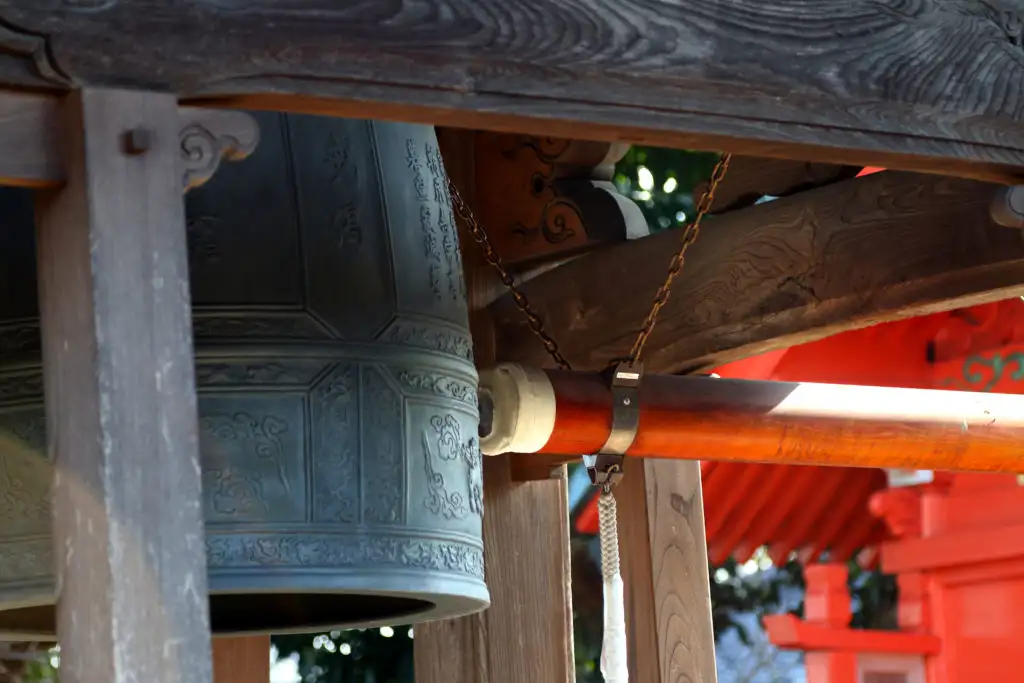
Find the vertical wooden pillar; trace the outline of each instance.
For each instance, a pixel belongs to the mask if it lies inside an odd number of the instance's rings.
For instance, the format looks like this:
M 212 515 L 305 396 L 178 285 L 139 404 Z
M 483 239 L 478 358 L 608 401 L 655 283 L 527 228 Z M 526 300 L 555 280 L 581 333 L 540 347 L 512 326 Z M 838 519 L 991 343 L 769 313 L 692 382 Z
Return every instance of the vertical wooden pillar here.
M 270 674 L 270 636 L 246 636 L 244 637 L 223 637 L 213 640 L 213 683 L 268 683 Z
M 626 619 L 630 680 L 646 683 L 673 683 L 680 680 L 698 683 L 715 683 L 717 679 L 701 482 L 700 463 L 696 461 L 641 460 L 627 458 L 623 478 L 616 490 L 619 526 L 621 568 L 626 589 Z
M 40 197 L 37 230 L 48 438 L 56 470 L 53 489 L 58 633 L 62 648 L 61 683 L 208 683 L 211 673 L 207 588 L 200 493 L 197 426 L 177 104 L 173 95 L 109 90 L 84 90 L 69 95 L 63 105 L 63 140 L 67 174 L 66 187 Z
M 417 683 L 520 683 L 531 680 L 546 683 L 570 683 L 574 679 L 567 495 L 564 467 L 559 478 L 527 483 L 513 483 L 509 458 L 486 458 L 484 464 L 484 534 L 486 578 L 492 600 L 491 608 L 478 615 L 416 626 L 415 634 L 415 666 Z M 460 221 L 460 236 L 474 339 L 474 353 L 479 367 L 496 361 L 492 329 L 485 308 L 494 287 L 501 287 Z M 474 133 L 441 130 L 439 140 L 446 168 L 470 206 L 474 206 Z

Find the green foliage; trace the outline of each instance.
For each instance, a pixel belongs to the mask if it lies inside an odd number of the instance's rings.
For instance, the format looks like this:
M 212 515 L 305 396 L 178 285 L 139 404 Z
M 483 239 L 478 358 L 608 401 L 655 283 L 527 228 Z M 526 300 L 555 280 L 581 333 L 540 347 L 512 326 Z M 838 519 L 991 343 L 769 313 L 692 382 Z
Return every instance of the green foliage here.
M 409 636 L 410 626 L 396 626 L 389 629 L 357 629 L 316 634 L 274 636 L 271 640 L 282 658 L 294 653 L 299 653 L 299 674 L 305 683 L 413 683 L 413 641 Z
M 57 683 L 58 677 L 57 678 L 58 669 L 53 666 L 49 657 L 43 656 L 38 659 L 26 663 L 20 675 L 22 683 Z
M 738 615 L 744 613 L 754 613 L 759 619 L 768 614 L 779 613 L 786 607 L 784 591 L 788 588 L 802 590 L 804 586 L 802 567 L 794 561 L 770 571 L 759 571 L 751 573 L 730 557 L 723 566 L 710 568 L 710 592 L 712 604 L 713 627 L 716 639 L 732 628 L 744 643 L 750 644 L 750 634 L 735 620 Z M 801 611 L 802 605 L 789 610 L 798 615 Z
M 717 154 L 679 150 L 639 147 L 633 146 L 616 167 L 615 183 L 621 193 L 631 198 L 640 206 L 652 231 L 677 227 L 692 219 L 695 208 L 694 187 L 707 181 L 718 158 Z
M 849 573 L 848 585 L 853 602 L 852 606 L 853 614 L 850 627 L 864 629 L 893 630 L 898 628 L 897 617 L 898 589 L 895 577 L 876 571 L 865 570 L 852 561 L 848 563 Z

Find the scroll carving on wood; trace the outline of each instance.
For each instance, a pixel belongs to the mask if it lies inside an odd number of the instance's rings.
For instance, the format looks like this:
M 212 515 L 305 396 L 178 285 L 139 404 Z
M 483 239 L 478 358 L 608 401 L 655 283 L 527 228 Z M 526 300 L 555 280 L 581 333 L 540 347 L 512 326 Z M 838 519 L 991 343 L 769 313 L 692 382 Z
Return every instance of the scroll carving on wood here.
M 34 188 L 58 187 L 65 181 L 64 161 L 58 136 L 58 112 L 61 102 L 59 98 L 40 94 L 0 92 L 0 184 Z M 205 183 L 215 172 L 222 160 L 235 161 L 246 158 L 254 152 L 260 140 L 259 125 L 252 115 L 239 111 L 180 106 L 180 147 L 183 173 L 182 186 L 185 192 Z M 5 43 L 6 29 L 0 19 L 0 61 L 11 43 Z M 2 80 L 2 63 L 0 63 L 0 80 Z M 135 144 L 147 144 L 141 139 Z
M 555 258 L 569 256 L 603 245 L 649 234 L 646 222 L 639 208 L 628 199 L 619 195 L 611 181 L 615 164 L 628 150 L 629 145 L 521 135 L 480 133 L 476 149 L 478 200 L 477 213 L 495 248 L 508 266 L 522 268 Z
M 72 86 L 73 82 L 60 68 L 53 59 L 47 39 L 42 35 L 17 29 L 0 17 L 0 55 L 5 55 L 16 60 L 27 62 L 28 71 L 38 77 L 39 85 L 52 87 L 67 88 Z
M 180 136 L 180 142 L 183 165 L 183 187 L 186 192 L 207 182 L 216 171 L 222 160 L 235 161 L 242 160 L 254 152 L 259 141 L 259 128 L 254 118 L 243 112 L 190 108 L 183 108 L 181 112 L 183 125 Z

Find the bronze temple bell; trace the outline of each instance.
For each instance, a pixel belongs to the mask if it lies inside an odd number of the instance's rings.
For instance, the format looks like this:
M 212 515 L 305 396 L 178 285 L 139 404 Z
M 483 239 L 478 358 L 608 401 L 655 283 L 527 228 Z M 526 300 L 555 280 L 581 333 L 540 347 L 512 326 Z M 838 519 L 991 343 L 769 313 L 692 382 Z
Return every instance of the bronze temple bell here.
M 482 555 L 482 467 L 478 441 L 477 376 L 472 357 L 459 248 L 434 131 L 426 126 L 260 113 L 261 144 L 251 159 L 223 166 L 209 183 L 186 196 L 212 629 L 216 633 L 276 632 L 417 621 L 468 614 L 488 606 Z M 6 188 L 0 202 L 0 636 L 41 638 L 55 635 L 54 582 L 49 489 L 53 471 L 46 456 L 31 194 Z

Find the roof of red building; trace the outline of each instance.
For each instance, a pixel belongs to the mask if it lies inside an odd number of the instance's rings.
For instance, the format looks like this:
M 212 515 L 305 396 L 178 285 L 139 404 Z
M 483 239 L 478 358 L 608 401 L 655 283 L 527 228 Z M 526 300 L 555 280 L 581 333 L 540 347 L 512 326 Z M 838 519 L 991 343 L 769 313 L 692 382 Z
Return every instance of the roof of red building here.
M 862 548 L 874 546 L 890 537 L 883 522 L 867 513 L 871 494 L 886 488 L 886 473 L 877 469 L 829 468 L 783 465 L 701 462 L 706 526 L 710 562 L 718 566 L 731 556 L 741 562 L 747 560 L 760 546 L 766 546 L 773 563 L 784 563 L 794 551 L 801 562 L 817 560 L 828 550 L 830 559 L 847 560 Z M 576 520 L 576 529 L 583 533 L 597 533 L 597 510 L 592 501 L 585 505 Z

